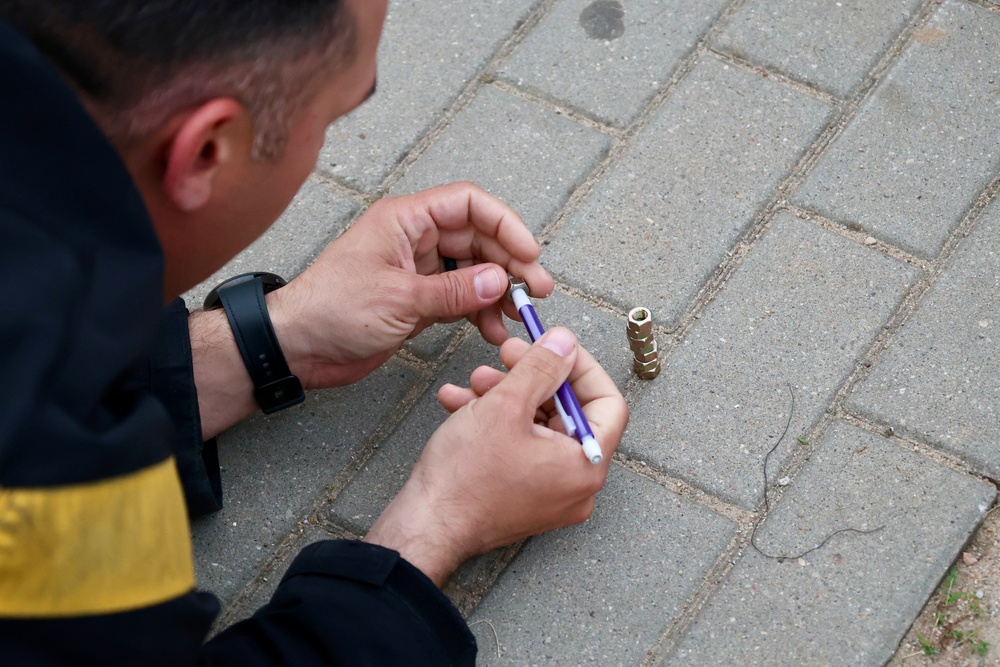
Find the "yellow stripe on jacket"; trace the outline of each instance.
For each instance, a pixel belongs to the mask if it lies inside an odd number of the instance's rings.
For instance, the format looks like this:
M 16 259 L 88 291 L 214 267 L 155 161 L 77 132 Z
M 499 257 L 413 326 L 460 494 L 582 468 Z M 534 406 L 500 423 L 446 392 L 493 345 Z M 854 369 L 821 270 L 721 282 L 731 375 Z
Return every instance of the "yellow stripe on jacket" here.
M 150 606 L 181 596 L 195 587 L 187 514 L 173 458 L 131 474 L 86 484 L 41 488 L 0 488 L 0 617 L 47 618 L 114 613 Z

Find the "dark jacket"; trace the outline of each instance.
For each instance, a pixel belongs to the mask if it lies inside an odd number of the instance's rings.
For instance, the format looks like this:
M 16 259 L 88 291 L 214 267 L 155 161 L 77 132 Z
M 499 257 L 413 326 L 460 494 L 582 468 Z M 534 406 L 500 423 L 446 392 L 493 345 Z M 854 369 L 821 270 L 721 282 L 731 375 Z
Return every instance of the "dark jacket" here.
M 211 447 L 202 450 L 184 307 L 179 302 L 162 312 L 162 254 L 142 200 L 119 158 L 65 84 L 34 47 L 0 19 L 0 268 L 5 276 L 0 314 L 0 665 L 423 665 L 473 664 L 476 644 L 457 611 L 432 583 L 395 552 L 359 542 L 325 541 L 306 547 L 286 573 L 270 603 L 204 644 L 220 604 L 215 596 L 196 590 L 184 497 L 196 512 L 214 508 L 219 501 L 218 470 Z

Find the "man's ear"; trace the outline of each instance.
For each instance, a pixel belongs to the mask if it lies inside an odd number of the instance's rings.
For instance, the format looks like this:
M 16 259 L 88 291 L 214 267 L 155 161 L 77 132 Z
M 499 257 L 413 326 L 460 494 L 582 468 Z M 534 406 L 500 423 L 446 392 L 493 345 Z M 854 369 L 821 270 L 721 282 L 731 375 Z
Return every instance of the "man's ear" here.
M 182 212 L 191 213 L 207 205 L 212 199 L 214 191 L 232 179 L 224 177 L 230 172 L 241 170 L 242 165 L 249 161 L 253 142 L 252 122 L 246 109 L 233 99 L 219 98 L 204 103 L 186 117 L 171 138 L 165 153 L 166 164 L 163 176 L 163 189 L 169 200 Z

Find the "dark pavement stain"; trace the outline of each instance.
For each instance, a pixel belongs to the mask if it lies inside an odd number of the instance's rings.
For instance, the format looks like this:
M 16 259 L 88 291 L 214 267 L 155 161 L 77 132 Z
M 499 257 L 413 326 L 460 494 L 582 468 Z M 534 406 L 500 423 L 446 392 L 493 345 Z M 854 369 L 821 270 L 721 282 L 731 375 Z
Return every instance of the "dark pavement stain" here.
M 624 17 L 625 13 L 623 6 L 618 0 L 595 0 L 582 11 L 579 21 L 589 37 L 593 39 L 606 40 L 613 40 L 622 36 L 625 31 Z

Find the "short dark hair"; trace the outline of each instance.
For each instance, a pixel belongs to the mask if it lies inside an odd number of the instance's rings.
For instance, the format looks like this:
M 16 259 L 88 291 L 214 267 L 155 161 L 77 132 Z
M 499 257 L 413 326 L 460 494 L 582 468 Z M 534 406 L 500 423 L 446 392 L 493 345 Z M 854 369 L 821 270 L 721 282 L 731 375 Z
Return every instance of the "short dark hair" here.
M 288 139 L 288 116 L 315 95 L 315 75 L 354 57 L 355 24 L 343 0 L 0 0 L 0 14 L 31 40 L 77 90 L 112 141 L 126 145 L 144 137 L 180 110 L 221 95 L 235 97 L 249 110 L 254 123 L 254 152 L 263 158 L 280 155 Z

